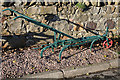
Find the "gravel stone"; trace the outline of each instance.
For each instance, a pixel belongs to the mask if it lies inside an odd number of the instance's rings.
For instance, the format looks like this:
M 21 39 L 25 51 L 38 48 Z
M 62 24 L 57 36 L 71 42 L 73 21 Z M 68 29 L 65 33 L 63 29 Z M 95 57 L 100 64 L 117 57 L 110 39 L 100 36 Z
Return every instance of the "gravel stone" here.
M 72 48 L 70 49 L 65 49 L 67 50 L 63 51 L 62 56 L 63 58 L 59 64 L 58 59 L 59 59 L 58 57 L 60 49 L 55 49 L 57 50 L 53 53 L 50 52 L 52 51 L 51 49 L 47 49 L 43 54 L 43 58 L 40 58 L 40 51 L 38 50 L 29 49 L 24 49 L 20 51 L 19 50 L 15 52 L 13 51 L 15 50 L 10 50 L 6 52 L 3 52 L 2 61 L 2 78 L 6 79 L 7 78 L 16 78 L 21 77 L 28 74 L 32 74 L 44 72 L 56 70 L 61 69 L 66 69 L 72 67 L 76 68 L 76 67 L 80 66 L 84 66 L 96 63 L 104 62 L 102 61 L 113 59 L 115 54 L 103 49 L 101 50 L 98 49 L 98 50 L 92 53 L 91 53 L 90 49 L 85 48 L 81 50 L 80 50 L 76 48 Z M 106 55 L 106 57 L 103 56 Z

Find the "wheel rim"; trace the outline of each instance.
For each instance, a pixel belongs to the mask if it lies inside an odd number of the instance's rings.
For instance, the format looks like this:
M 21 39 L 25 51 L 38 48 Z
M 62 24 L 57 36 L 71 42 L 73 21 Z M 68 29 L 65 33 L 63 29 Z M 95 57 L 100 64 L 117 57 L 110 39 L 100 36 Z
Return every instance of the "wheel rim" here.
M 110 48 L 112 46 L 113 42 L 109 37 L 108 39 L 109 45 L 108 47 L 107 41 L 106 39 L 103 43 L 103 47 L 108 48 Z

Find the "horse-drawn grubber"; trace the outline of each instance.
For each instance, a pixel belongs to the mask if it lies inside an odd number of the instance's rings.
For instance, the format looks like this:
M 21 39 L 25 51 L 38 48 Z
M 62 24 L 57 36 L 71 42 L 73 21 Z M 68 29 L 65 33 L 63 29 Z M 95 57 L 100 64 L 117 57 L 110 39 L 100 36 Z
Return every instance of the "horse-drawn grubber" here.
M 102 35 L 90 36 L 89 37 L 75 38 L 62 32 L 58 30 L 56 30 L 56 29 L 44 24 L 33 19 L 18 12 L 14 10 L 7 8 L 9 9 L 4 9 L 3 11 L 9 10 L 20 15 L 20 16 L 15 17 L 14 20 L 18 18 L 23 18 L 28 21 L 37 25 L 43 27 L 52 31 L 54 31 L 54 42 L 49 44 L 45 44 L 48 46 L 43 47 L 41 50 L 41 57 L 43 57 L 43 52 L 48 48 L 52 48 L 52 50 L 53 52 L 55 47 L 56 48 L 59 46 L 63 47 L 60 52 L 59 55 L 59 60 L 63 59 L 62 58 L 62 56 L 61 56 L 63 51 L 67 48 L 76 46 L 80 46 L 86 44 L 87 43 L 91 43 L 90 48 L 91 51 L 93 44 L 97 41 L 101 40 L 105 40 L 103 43 L 103 47 L 108 48 L 110 48 L 112 46 L 113 42 L 110 38 L 107 38 L 108 32 L 108 27 L 106 27 L 106 33 Z M 70 39 L 62 40 L 59 38 L 63 35 L 64 36 L 66 36 Z M 39 48 L 32 48 L 35 49 L 39 49 L 42 47 L 37 47 Z M 58 37 L 56 37 L 56 34 L 58 34 Z

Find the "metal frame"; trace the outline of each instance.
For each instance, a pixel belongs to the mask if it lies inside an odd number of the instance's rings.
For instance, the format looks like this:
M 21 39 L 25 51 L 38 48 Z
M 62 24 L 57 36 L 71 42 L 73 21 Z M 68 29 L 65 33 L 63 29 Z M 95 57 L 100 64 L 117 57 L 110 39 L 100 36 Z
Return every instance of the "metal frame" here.
M 59 46 L 63 46 L 63 47 L 60 52 L 59 55 L 59 60 L 63 59 L 62 58 L 62 56 L 61 56 L 63 51 L 67 48 L 69 47 L 73 47 L 79 45 L 79 46 L 85 44 L 86 43 L 90 43 L 91 41 L 90 50 L 91 50 L 94 43 L 95 42 L 99 40 L 107 40 L 107 44 L 109 47 L 109 39 L 107 37 L 108 31 L 108 27 L 106 27 L 106 33 L 105 34 L 101 36 L 102 35 L 91 36 L 89 37 L 75 38 L 69 35 L 57 30 L 56 29 L 44 24 L 33 19 L 18 12 L 14 10 L 7 8 L 9 9 L 4 9 L 3 11 L 9 10 L 20 15 L 20 16 L 15 17 L 14 20 L 18 18 L 24 18 L 24 19 L 37 25 L 43 27 L 47 29 L 49 29 L 54 32 L 54 43 L 47 44 L 47 46 L 43 48 L 42 47 L 41 53 L 41 57 L 43 57 L 43 52 L 48 48 L 52 48 L 52 50 L 53 52 L 55 47 L 56 48 Z M 71 39 L 62 40 L 60 39 L 61 35 L 69 37 Z M 56 34 L 58 33 L 59 34 L 58 38 L 56 38 Z M 32 48 L 35 49 L 39 49 L 40 47 L 36 48 Z

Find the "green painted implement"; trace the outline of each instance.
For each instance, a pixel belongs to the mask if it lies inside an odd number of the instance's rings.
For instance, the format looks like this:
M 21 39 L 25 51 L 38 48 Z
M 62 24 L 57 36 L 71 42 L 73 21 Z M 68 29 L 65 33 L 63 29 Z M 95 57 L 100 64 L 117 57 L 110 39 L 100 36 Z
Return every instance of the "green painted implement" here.
M 89 37 L 75 38 L 62 32 L 55 29 L 42 23 L 37 21 L 33 19 L 18 12 L 14 10 L 7 8 L 9 9 L 4 9 L 3 11 L 9 10 L 20 15 L 20 16 L 15 17 L 14 20 L 18 18 L 24 18 L 24 19 L 37 25 L 43 27 L 47 29 L 51 29 L 49 30 L 54 31 L 54 43 L 46 44 L 47 46 L 43 48 L 42 47 L 41 53 L 41 57 L 43 57 L 43 52 L 48 48 L 52 48 L 52 50 L 53 52 L 55 47 L 56 48 L 59 46 L 63 46 L 63 47 L 60 52 L 59 55 L 59 60 L 63 59 L 62 58 L 62 56 L 61 56 L 63 51 L 67 48 L 70 47 L 78 46 L 83 45 L 87 43 L 91 43 L 90 47 L 90 51 L 92 49 L 93 43 L 99 40 L 105 40 L 103 44 L 104 47 L 109 48 L 112 46 L 113 42 L 112 40 L 107 38 L 108 31 L 108 27 L 106 27 L 106 33 L 105 34 L 101 36 L 102 35 L 91 36 Z M 61 35 L 69 37 L 71 39 L 62 40 L 60 39 Z M 59 34 L 58 38 L 56 38 L 56 34 Z M 35 49 L 40 49 L 40 47 L 36 48 L 32 48 Z

